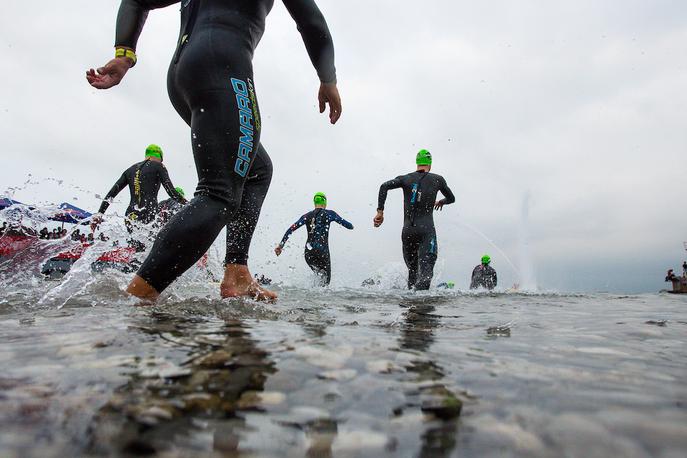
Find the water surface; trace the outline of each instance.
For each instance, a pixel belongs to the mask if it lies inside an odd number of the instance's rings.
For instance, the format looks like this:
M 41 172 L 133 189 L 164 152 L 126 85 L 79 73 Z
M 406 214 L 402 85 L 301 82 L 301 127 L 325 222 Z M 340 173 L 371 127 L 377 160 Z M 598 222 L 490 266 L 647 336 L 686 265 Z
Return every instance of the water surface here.
M 217 285 L 196 280 L 174 288 L 156 307 L 139 307 L 120 291 L 128 276 L 109 273 L 81 282 L 77 288 L 37 279 L 6 285 L 0 306 L 0 455 L 4 457 L 46 457 L 155 454 L 162 456 L 540 456 L 682 457 L 687 443 L 687 347 L 686 297 L 658 294 L 640 296 L 434 292 L 412 293 L 402 290 L 281 288 L 278 305 L 215 298 Z

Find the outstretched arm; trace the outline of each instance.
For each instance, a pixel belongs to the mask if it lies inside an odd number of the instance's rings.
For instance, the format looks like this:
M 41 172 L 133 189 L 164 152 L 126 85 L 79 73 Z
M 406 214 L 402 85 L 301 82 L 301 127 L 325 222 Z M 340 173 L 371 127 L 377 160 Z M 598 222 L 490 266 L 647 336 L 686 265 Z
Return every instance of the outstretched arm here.
M 161 183 L 169 196 L 176 201 L 183 205 L 187 203 L 186 199 L 180 194 L 176 190 L 169 177 L 168 171 L 164 165 L 160 164 L 161 166 L 159 174 L 160 174 Z
M 471 277 L 470 287 L 468 288 L 472 289 L 476 289 L 479 285 L 478 286 L 478 281 L 479 271 L 477 266 L 473 270 Z
M 336 85 L 336 72 L 334 62 L 334 47 L 332 38 L 325 19 L 314 0 L 282 0 L 285 6 L 296 23 L 303 40 L 311 61 L 316 70 L 321 83 L 318 95 L 320 112 L 324 112 L 327 103 L 330 107 L 330 120 L 333 125 L 337 122 L 341 114 L 342 109 L 340 97 Z
M 344 219 L 334 211 L 329 211 L 332 213 L 330 213 L 332 220 L 333 221 L 337 223 L 350 230 L 351 230 L 355 227 L 351 223 Z
M 153 9 L 162 8 L 179 2 L 181 0 L 122 0 L 117 17 L 115 47 L 125 47 L 135 51 L 138 39 L 142 31 L 149 11 Z
M 388 190 L 398 188 L 402 186 L 401 176 L 399 176 L 382 184 L 379 189 L 378 202 L 377 213 L 373 220 L 374 227 L 380 227 L 384 220 L 383 212 Z
M 317 72 L 319 78 L 322 83 L 336 83 L 336 74 L 334 62 L 334 47 L 332 38 L 325 19 L 318 7 L 313 0 L 282 0 L 285 6 L 296 23 L 303 40 L 311 61 Z
M 440 179 L 440 185 L 439 190 L 444 196 L 444 198 L 436 202 L 435 203 L 435 210 L 443 210 L 443 205 L 450 204 L 454 203 L 456 199 L 454 195 L 448 186 L 444 178 L 442 176 Z
M 275 249 L 275 252 L 278 257 L 281 253 L 283 248 L 289 237 L 293 232 L 306 223 L 308 214 L 305 214 L 297 221 L 288 228 L 283 237 L 281 241 Z
M 384 211 L 385 202 L 387 197 L 388 190 L 400 188 L 402 185 L 401 177 L 400 176 L 393 179 L 383 183 L 380 187 L 378 197 L 378 204 L 377 211 Z
M 127 181 L 126 177 L 123 173 L 104 198 L 104 199 L 97 213 L 103 214 L 107 209 L 112 201 L 127 185 Z
M 181 0 L 122 0 L 117 18 L 115 48 L 124 51 L 106 64 L 96 70 L 91 69 L 86 72 L 86 77 L 90 85 L 98 89 L 107 89 L 119 84 L 127 72 L 136 62 L 135 51 L 137 42 L 147 17 L 149 10 L 164 7 L 178 2 Z
M 93 232 L 102 221 L 102 216 L 110 205 L 111 201 L 126 187 L 128 183 L 124 172 L 106 195 L 96 215 L 93 216 L 90 227 Z

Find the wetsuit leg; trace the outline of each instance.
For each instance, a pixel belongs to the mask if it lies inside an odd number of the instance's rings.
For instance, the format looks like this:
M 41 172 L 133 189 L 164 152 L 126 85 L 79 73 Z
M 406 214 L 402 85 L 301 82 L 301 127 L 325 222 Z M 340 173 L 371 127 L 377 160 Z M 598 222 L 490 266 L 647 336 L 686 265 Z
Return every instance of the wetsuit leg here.
M 329 284 L 331 279 L 331 265 L 330 254 L 328 250 L 319 250 L 315 249 L 307 250 L 306 248 L 304 255 L 306 262 L 311 269 L 320 277 L 322 286 L 325 286 Z
M 402 232 L 402 245 L 403 257 L 408 270 L 408 289 L 414 288 L 417 282 L 418 270 L 418 252 L 419 244 L 415 232 L 415 228 L 404 228 Z
M 168 90 L 174 106 L 187 121 L 189 112 L 192 132 L 192 148 L 199 180 L 194 199 L 172 218 L 159 234 L 148 257 L 137 273 L 160 293 L 192 265 L 207 251 L 219 233 L 235 216 L 241 204 L 244 186 L 259 143 L 260 121 L 252 80 L 251 49 L 245 46 L 236 48 L 229 46 L 218 51 L 217 43 L 231 43 L 236 41 L 235 31 L 209 27 L 196 33 L 186 46 L 178 62 L 170 67 Z
M 240 206 L 235 218 L 227 226 L 226 253 L 225 264 L 236 264 L 247 265 L 250 243 L 258 221 L 262 205 L 268 191 L 272 176 L 272 164 L 269 156 L 263 146 L 259 144 L 255 160 L 244 186 L 243 194 Z
M 418 252 L 418 269 L 419 269 L 417 281 L 415 286 L 417 290 L 425 290 L 429 289 L 433 276 L 433 271 L 438 255 L 438 248 L 435 229 L 433 227 L 430 229 L 425 229 L 422 234 Z

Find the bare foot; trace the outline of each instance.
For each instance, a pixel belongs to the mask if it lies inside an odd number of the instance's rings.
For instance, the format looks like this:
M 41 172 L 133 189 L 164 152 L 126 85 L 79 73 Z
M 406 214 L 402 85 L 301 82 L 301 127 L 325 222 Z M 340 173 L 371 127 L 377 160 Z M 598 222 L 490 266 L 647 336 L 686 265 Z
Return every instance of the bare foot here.
M 224 277 L 220 286 L 220 293 L 222 298 L 245 297 L 249 297 L 255 300 L 275 303 L 278 297 L 274 292 L 264 289 L 254 280 L 249 271 L 246 265 L 228 264 L 225 269 Z
M 143 279 L 136 274 L 128 286 L 126 291 L 130 294 L 143 300 L 143 302 L 137 305 L 153 305 L 155 301 L 159 296 L 159 293 L 150 285 Z

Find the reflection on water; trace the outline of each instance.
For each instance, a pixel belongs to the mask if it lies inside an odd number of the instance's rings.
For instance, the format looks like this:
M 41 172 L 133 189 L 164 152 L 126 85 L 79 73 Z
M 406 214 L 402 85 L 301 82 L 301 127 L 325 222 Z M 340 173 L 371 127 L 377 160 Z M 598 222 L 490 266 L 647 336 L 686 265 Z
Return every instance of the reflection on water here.
M 455 447 L 458 426 L 457 420 L 462 408 L 462 403 L 451 390 L 440 382 L 446 375 L 443 367 L 431 358 L 430 348 L 434 340 L 434 330 L 440 326 L 440 316 L 434 314 L 436 308 L 434 304 L 445 302 L 445 300 L 434 298 L 407 298 L 399 305 L 406 308 L 400 336 L 400 349 L 413 350 L 431 359 L 424 360 L 412 361 L 406 368 L 413 381 L 419 386 L 418 390 L 407 394 L 411 405 L 416 402 L 424 413 L 430 414 L 433 419 L 421 437 L 422 444 L 419 457 L 436 457 L 449 456 Z
M 687 422 L 685 378 L 687 315 L 683 297 L 659 296 L 461 294 L 455 291 L 416 293 L 401 291 L 282 289 L 277 305 L 213 299 L 217 285 L 190 281 L 175 286 L 158 307 L 138 309 L 120 290 L 128 276 L 108 273 L 57 296 L 63 309 L 39 300 L 58 285 L 30 279 L 7 284 L 0 304 L 0 457 L 109 455 L 208 456 L 405 456 L 680 456 L 687 444 Z
M 267 352 L 259 348 L 250 336 L 248 327 L 240 321 L 228 321 L 217 329 L 205 330 L 203 321 L 181 320 L 168 314 L 152 314 L 150 323 L 140 324 L 135 330 L 164 340 L 185 354 L 185 360 L 179 365 L 159 355 L 139 361 L 139 371 L 130 374 L 128 383 L 116 389 L 114 395 L 96 414 L 90 444 L 93 452 L 111 454 L 113 446 L 117 452 L 140 454 L 158 453 L 180 446 L 189 451 L 201 452 L 211 450 L 228 453 L 238 450 L 242 432 L 246 427 L 242 412 L 260 409 L 261 394 L 267 377 L 276 370 Z

